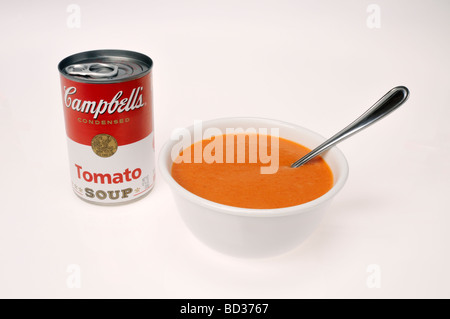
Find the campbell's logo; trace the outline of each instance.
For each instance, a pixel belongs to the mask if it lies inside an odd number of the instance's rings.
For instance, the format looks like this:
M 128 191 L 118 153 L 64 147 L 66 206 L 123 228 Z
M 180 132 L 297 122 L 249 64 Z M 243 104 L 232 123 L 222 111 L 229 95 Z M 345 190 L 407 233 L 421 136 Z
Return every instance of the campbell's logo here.
M 122 97 L 123 91 L 117 92 L 113 98 L 109 101 L 102 99 L 98 101 L 91 101 L 81 100 L 73 97 L 77 91 L 76 87 L 73 86 L 69 87 L 64 87 L 64 102 L 66 107 L 78 112 L 88 114 L 88 113 L 93 114 L 93 118 L 96 119 L 101 115 L 106 113 L 110 114 L 128 112 L 140 108 L 144 106 L 142 91 L 143 91 L 143 87 L 138 87 L 133 89 L 128 97 Z

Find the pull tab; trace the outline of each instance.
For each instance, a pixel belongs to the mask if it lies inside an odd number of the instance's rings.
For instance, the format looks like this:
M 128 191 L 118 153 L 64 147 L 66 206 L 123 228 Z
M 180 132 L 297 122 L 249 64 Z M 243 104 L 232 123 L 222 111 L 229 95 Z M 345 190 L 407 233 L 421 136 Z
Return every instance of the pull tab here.
M 102 63 L 88 63 L 84 64 L 76 64 L 65 67 L 65 72 L 70 75 L 77 75 L 84 76 L 92 78 L 108 78 L 116 76 L 118 73 L 118 67 L 117 65 Z

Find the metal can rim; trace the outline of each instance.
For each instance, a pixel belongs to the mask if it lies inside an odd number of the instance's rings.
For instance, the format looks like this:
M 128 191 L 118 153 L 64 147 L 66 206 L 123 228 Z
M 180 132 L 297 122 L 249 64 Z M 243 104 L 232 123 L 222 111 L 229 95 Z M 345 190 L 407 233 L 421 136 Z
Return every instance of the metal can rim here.
M 114 49 L 101 49 L 97 50 L 93 50 L 76 53 L 68 56 L 59 62 L 58 66 L 58 70 L 62 76 L 73 81 L 83 83 L 102 84 L 115 83 L 119 83 L 140 78 L 150 73 L 153 63 L 152 59 L 146 55 L 135 51 Z M 94 81 L 88 78 L 85 79 L 72 76 L 65 73 L 64 70 L 69 65 L 78 63 L 84 60 L 97 58 L 101 58 L 114 57 L 133 59 L 146 65 L 148 69 L 144 71 L 128 77 L 124 77 L 116 79 L 106 79 L 103 81 Z

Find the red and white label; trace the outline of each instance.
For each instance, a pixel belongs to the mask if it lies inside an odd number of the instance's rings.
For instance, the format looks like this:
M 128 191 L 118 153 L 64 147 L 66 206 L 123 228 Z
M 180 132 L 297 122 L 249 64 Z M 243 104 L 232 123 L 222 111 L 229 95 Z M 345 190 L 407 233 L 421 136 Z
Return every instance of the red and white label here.
M 155 173 L 154 152 L 152 96 L 151 87 L 151 73 L 134 80 L 118 83 L 82 83 L 73 81 L 61 76 L 61 82 L 64 112 L 69 153 L 70 168 L 73 188 L 77 195 L 89 201 L 108 204 L 128 201 L 139 197 L 150 191 L 153 186 Z M 111 155 L 105 156 L 95 152 L 95 147 L 91 145 L 94 137 L 100 134 L 113 136 L 115 148 Z
M 78 143 L 89 145 L 94 135 L 104 133 L 114 136 L 119 146 L 136 142 L 147 136 L 153 131 L 152 112 L 151 73 L 145 76 L 135 80 L 119 83 L 104 84 L 75 82 L 61 76 L 63 102 L 67 136 Z

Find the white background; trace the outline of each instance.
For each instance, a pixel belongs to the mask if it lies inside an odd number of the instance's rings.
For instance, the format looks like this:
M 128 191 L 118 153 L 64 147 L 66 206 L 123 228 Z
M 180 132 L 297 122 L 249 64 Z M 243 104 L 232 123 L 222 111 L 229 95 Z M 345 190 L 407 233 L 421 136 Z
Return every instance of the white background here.
M 449 59 L 450 1 L 293 1 L 128 1 L 76 1 L 80 14 L 79 29 L 68 1 L 4 1 L 0 6 L 1 53 L 0 66 L 0 297 L 53 298 L 415 298 L 450 298 L 450 233 L 449 198 L 450 192 Z M 194 120 L 234 116 L 266 117 L 291 122 L 311 129 L 328 137 L 357 117 L 392 87 L 405 84 L 412 93 L 407 103 L 389 117 L 339 145 L 349 161 L 350 177 L 318 229 L 299 249 L 275 258 L 259 260 L 236 259 L 211 251 L 193 237 L 179 217 L 168 187 L 158 175 L 155 188 L 149 196 L 133 204 L 117 207 L 101 207 L 82 202 L 71 190 L 59 79 L 57 63 L 72 53 L 103 48 L 129 49 L 145 53 L 154 60 L 153 72 L 155 131 L 157 153 L 174 128 L 192 125 Z M 380 9 L 380 28 L 369 28 L 367 7 L 374 2 Z M 79 270 L 81 287 L 69 288 L 74 265 Z M 371 288 L 371 265 L 377 265 L 380 287 Z

